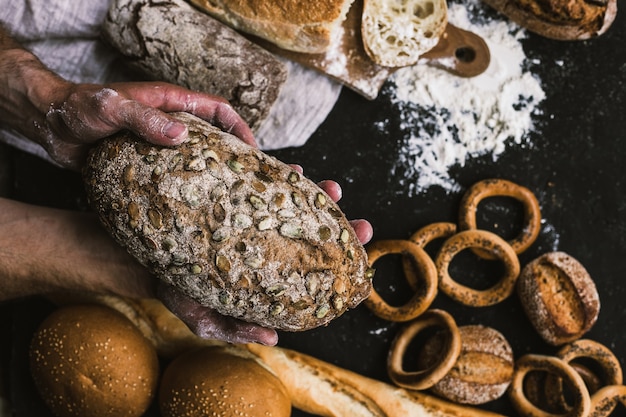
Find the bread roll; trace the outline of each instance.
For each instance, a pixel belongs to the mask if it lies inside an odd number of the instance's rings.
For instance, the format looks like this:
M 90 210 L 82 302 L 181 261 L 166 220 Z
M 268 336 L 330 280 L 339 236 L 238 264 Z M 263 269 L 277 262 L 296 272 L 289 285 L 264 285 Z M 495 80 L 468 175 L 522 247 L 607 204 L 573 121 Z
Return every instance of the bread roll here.
M 599 36 L 606 32 L 615 19 L 617 12 L 617 0 L 600 0 L 596 1 L 580 0 L 563 1 L 559 0 L 483 0 L 489 5 L 521 26 L 533 32 L 545 37 L 558 40 L 584 40 Z
M 158 277 L 201 303 L 223 314 L 268 327 L 291 331 L 305 330 L 325 324 L 367 298 L 371 289 L 366 253 L 350 224 L 338 207 L 318 186 L 288 166 L 201 120 L 188 114 L 175 115 L 189 127 L 190 139 L 179 147 L 167 148 L 151 145 L 125 132 L 102 142 L 90 155 L 84 174 L 89 201 L 112 236 Z
M 458 328 L 461 339 L 461 352 L 455 364 L 449 372 L 431 388 L 431 392 L 456 403 L 475 405 L 483 404 L 498 399 L 505 393 L 511 382 L 514 369 L 514 357 L 512 349 L 505 337 L 498 331 L 490 327 L 479 325 L 465 325 Z M 426 368 L 438 360 L 444 341 L 443 334 L 439 333 L 427 341 L 418 358 L 418 366 Z
M 416 63 L 421 55 L 436 46 L 447 25 L 447 2 L 443 0 L 364 0 L 361 31 L 365 50 L 372 60 L 380 65 L 388 67 L 399 67 L 412 65 Z
M 159 365 L 155 349 L 128 319 L 113 309 L 97 305 L 75 305 L 59 308 L 46 318 L 35 333 L 30 346 L 30 368 L 36 386 L 43 400 L 55 415 L 61 417 L 72 417 L 141 416 L 147 409 L 155 395 L 159 373 Z
M 327 50 L 345 18 L 351 5 L 354 0 L 319 0 L 314 3 L 309 4 L 294 0 L 191 0 L 191 3 L 223 22 L 243 32 L 255 35 L 271 42 L 284 49 L 298 52 L 311 53 L 322 53 Z
M 598 318 L 600 307 L 599 295 L 594 282 L 585 267 L 577 260 L 566 253 L 557 251 L 544 254 L 530 262 L 522 269 L 517 284 L 517 292 L 525 312 L 534 327 L 542 338 L 548 343 L 555 346 L 564 344 L 580 338 L 594 325 Z
M 99 297 L 98 301 L 117 309 L 134 322 L 157 347 L 158 352 L 169 358 L 176 357 L 194 349 L 219 347 L 227 349 L 225 353 L 238 355 L 245 358 L 251 355 L 280 380 L 286 389 L 293 407 L 310 414 L 329 417 L 347 416 L 354 417 L 411 416 L 417 415 L 427 417 L 504 417 L 501 415 L 476 408 L 452 403 L 429 394 L 400 388 L 391 384 L 369 378 L 301 353 L 283 348 L 265 346 L 255 343 L 244 345 L 231 345 L 219 341 L 203 339 L 194 334 L 182 321 L 157 300 L 131 300 L 115 296 Z
M 153 79 L 164 81 L 202 92 L 225 97 L 255 132 L 267 117 L 287 77 L 287 68 L 282 61 L 230 28 L 191 6 L 183 0 L 165 0 L 157 2 L 146 0 L 114 0 L 111 4 L 107 17 L 103 25 L 103 35 L 108 42 L 120 51 L 130 65 Z
M 289 417 L 291 413 L 291 402 L 282 383 L 273 373 L 260 363 L 256 357 L 242 350 L 216 347 L 204 347 L 184 353 L 169 364 L 163 373 L 159 391 L 159 409 L 164 417 L 219 415 L 258 417 Z

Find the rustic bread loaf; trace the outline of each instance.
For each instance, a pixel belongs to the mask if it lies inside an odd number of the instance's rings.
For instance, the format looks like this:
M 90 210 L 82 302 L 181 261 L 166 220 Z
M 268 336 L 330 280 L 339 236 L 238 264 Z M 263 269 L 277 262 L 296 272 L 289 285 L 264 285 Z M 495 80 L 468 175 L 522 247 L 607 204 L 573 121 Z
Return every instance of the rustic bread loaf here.
M 306 53 L 321 53 L 326 51 L 330 45 L 333 38 L 339 30 L 354 0 L 319 0 L 313 3 L 309 4 L 294 0 L 191 0 L 192 4 L 225 23 L 243 32 L 255 35 L 288 50 Z
M 315 184 L 288 166 L 201 120 L 188 114 L 178 112 L 177 117 L 189 126 L 190 139 L 176 148 L 158 147 L 141 141 L 127 132 L 103 141 L 91 153 L 83 175 L 90 202 L 113 237 L 158 277 L 180 289 L 189 296 L 223 314 L 268 327 L 293 331 L 304 330 L 323 325 L 359 303 L 369 295 L 371 286 L 365 250 L 339 207 Z
M 388 67 L 399 67 L 412 65 L 416 63 L 421 55 L 436 46 L 447 25 L 447 1 L 440 0 L 364 0 L 361 30 L 365 51 L 373 61 L 380 65 Z
M 123 54 L 130 65 L 153 79 L 173 83 L 190 89 L 225 97 L 255 132 L 267 117 L 287 77 L 287 69 L 284 63 L 267 51 L 245 38 L 234 30 L 196 9 L 183 0 L 167 0 L 156 2 L 145 0 L 116 0 L 111 3 L 108 15 L 103 25 L 103 35 L 107 41 Z
M 583 40 L 598 36 L 606 32 L 615 19 L 617 12 L 617 0 L 573 0 L 569 1 L 559 0 L 484 0 L 484 2 L 528 30 L 548 38 L 559 40 Z

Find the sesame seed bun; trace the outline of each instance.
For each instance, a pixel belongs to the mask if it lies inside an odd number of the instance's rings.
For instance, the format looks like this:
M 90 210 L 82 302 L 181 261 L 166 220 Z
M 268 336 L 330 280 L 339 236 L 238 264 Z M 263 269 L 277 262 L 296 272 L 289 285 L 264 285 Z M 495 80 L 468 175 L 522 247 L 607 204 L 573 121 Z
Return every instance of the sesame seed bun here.
M 289 417 L 291 413 L 291 402 L 281 381 L 271 372 L 251 356 L 247 356 L 239 350 L 217 347 L 203 347 L 183 354 L 172 361 L 163 374 L 159 392 L 159 407 L 163 417 L 177 417 L 207 415 L 232 415 L 251 417 Z
M 60 417 L 123 416 L 130 417 L 141 416 L 148 408 L 156 392 L 159 373 L 159 365 L 155 349 L 128 319 L 113 309 L 97 305 L 76 305 L 58 308 L 44 320 L 34 335 L 30 347 L 30 368 L 36 386 L 43 400 L 54 414 Z

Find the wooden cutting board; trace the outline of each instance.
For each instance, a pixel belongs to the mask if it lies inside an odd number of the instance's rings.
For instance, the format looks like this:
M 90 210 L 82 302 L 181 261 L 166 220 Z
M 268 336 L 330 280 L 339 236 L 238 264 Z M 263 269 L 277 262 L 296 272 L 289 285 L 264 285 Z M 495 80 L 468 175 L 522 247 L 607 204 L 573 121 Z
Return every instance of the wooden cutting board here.
M 279 48 L 272 44 L 263 42 L 264 47 L 277 55 L 287 58 L 307 67 L 318 70 L 371 100 L 376 98 L 383 84 L 395 69 L 380 66 L 370 59 L 364 49 L 360 32 L 362 9 L 362 1 L 357 0 L 351 7 L 337 37 L 333 41 L 328 51 L 321 54 L 311 54 L 289 51 Z
M 278 55 L 319 71 L 348 87 L 370 100 L 375 99 L 384 83 L 397 69 L 378 65 L 368 56 L 364 48 L 361 35 L 361 19 L 363 8 L 363 1 L 357 0 L 351 7 L 339 32 L 326 53 L 318 54 L 310 54 L 287 51 L 267 42 L 259 41 L 265 48 Z M 489 48 L 482 38 L 473 33 L 448 24 L 438 44 L 430 51 L 420 57 L 420 63 L 440 68 L 462 77 L 470 77 L 480 74 L 488 67 L 490 60 Z

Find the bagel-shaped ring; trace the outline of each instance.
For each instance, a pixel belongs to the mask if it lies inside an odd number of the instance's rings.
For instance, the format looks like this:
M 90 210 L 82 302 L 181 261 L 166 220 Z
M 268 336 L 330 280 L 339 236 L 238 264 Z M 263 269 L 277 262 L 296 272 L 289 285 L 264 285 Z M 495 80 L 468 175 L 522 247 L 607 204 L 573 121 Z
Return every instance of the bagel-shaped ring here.
M 585 372 L 592 372 L 587 368 L 573 362 L 576 358 L 583 358 L 590 359 L 597 363 L 602 373 L 604 385 L 622 385 L 623 381 L 623 373 L 619 360 L 610 349 L 598 342 L 588 339 L 580 339 L 565 345 L 557 352 L 556 356 L 568 363 L 579 373 L 585 382 L 591 395 L 595 392 L 595 388 L 588 382 L 595 374 L 586 375 Z M 550 397 L 557 402 L 556 404 L 563 409 L 568 409 L 569 406 L 566 401 L 562 385 L 562 380 L 555 375 L 551 375 L 546 378 L 546 389 L 553 393 Z M 618 404 L 615 400 L 613 407 Z M 608 414 L 613 411 L 609 409 Z
M 606 417 L 610 415 L 619 402 L 626 407 L 626 386 L 622 385 L 606 385 L 591 396 L 591 410 L 588 417 Z
M 513 293 L 520 270 L 520 264 L 519 259 L 509 244 L 503 239 L 494 233 L 483 230 L 466 230 L 455 234 L 444 242 L 437 256 L 435 263 L 439 276 L 439 289 L 451 298 L 467 306 L 482 307 L 496 304 L 504 300 Z M 505 274 L 496 284 L 484 290 L 477 290 L 458 283 L 452 279 L 449 273 L 449 266 L 455 255 L 467 248 L 480 248 L 493 254 L 503 262 L 505 267 Z
M 425 248 L 429 243 L 438 238 L 447 238 L 456 233 L 456 224 L 449 222 L 436 222 L 425 226 L 416 231 L 416 232 L 408 239 L 422 248 Z M 416 292 L 419 288 L 419 282 L 413 279 L 417 276 L 412 272 L 413 268 L 410 258 L 403 258 L 403 264 L 404 272 L 410 287 Z
M 557 357 L 544 355 L 532 354 L 526 354 L 518 359 L 509 390 L 509 397 L 513 405 L 520 415 L 536 417 L 587 417 L 591 408 L 591 401 L 589 393 L 581 377 L 568 363 Z M 523 389 L 525 376 L 532 371 L 543 371 L 557 375 L 562 378 L 570 390 L 574 403 L 569 411 L 563 414 L 556 414 L 540 409 L 527 398 Z
M 412 320 L 427 310 L 437 295 L 437 271 L 431 258 L 422 248 L 412 242 L 405 240 L 381 240 L 372 243 L 366 247 L 370 269 L 380 257 L 390 254 L 400 254 L 404 256 L 411 256 L 425 284 L 424 291 L 416 291 L 408 302 L 400 306 L 392 306 L 385 302 L 374 288 L 364 303 L 375 315 L 386 320 L 397 322 L 402 322 Z M 418 282 L 417 277 L 410 277 L 407 281 Z
M 413 390 L 422 390 L 430 388 L 442 379 L 454 366 L 461 352 L 461 337 L 454 318 L 444 310 L 432 309 L 427 311 L 413 321 L 405 325 L 396 336 L 391 345 L 387 363 L 388 375 L 395 384 L 401 387 Z M 427 328 L 436 326 L 441 328 L 449 335 L 445 339 L 446 349 L 440 357 L 439 362 L 424 370 L 412 371 L 405 371 L 402 366 L 405 353 L 407 348 L 416 335 Z
M 513 198 L 521 202 L 524 206 L 524 225 L 518 235 L 509 241 L 510 244 L 516 254 L 522 253 L 532 245 L 538 236 L 541 228 L 541 214 L 538 201 L 534 194 L 528 189 L 513 182 L 501 179 L 487 179 L 478 182 L 468 189 L 462 198 L 460 207 L 459 218 L 459 230 L 477 229 L 476 213 L 480 202 L 487 197 L 501 196 Z M 490 255 L 480 250 L 475 250 L 478 255 L 489 259 Z

